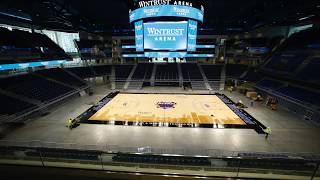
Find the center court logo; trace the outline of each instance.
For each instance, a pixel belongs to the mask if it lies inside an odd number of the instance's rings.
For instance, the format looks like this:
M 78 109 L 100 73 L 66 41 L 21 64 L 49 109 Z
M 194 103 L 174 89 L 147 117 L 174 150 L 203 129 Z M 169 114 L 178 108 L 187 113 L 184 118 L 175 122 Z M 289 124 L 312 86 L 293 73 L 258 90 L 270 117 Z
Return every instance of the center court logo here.
M 168 102 L 160 101 L 162 102 L 157 102 L 156 104 L 157 108 L 167 109 L 171 109 L 175 108 L 175 107 L 177 103 L 175 102 Z

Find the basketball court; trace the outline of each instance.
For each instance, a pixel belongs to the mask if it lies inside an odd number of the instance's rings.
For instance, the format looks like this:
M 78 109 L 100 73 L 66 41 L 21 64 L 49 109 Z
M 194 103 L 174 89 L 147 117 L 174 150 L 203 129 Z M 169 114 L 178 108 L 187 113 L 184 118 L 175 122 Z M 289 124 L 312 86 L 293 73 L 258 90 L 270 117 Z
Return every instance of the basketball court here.
M 90 121 L 122 121 L 126 122 L 155 123 L 193 124 L 229 125 L 246 125 L 246 123 L 227 106 L 220 98 L 215 95 L 196 95 L 174 94 L 131 94 L 119 93 L 100 109 L 87 119 Z

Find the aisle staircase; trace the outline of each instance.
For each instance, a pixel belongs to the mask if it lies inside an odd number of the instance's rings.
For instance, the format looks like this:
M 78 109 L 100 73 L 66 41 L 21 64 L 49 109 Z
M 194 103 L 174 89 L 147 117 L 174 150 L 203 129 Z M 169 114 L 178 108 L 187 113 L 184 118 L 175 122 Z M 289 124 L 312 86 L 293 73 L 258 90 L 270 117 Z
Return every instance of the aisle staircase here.
M 203 79 L 203 82 L 202 82 L 204 85 L 206 90 L 211 90 L 211 88 L 208 82 L 208 80 L 200 64 L 197 64 L 198 67 Z M 191 87 L 192 85 L 192 84 L 197 85 L 195 84 L 200 85 L 200 83 L 193 83 L 191 81 Z
M 125 83 L 123 88 L 126 89 L 128 89 L 129 85 L 133 82 L 130 81 L 132 81 L 132 77 L 138 65 L 136 64 L 135 64 L 132 69 Z
M 223 91 L 225 87 L 226 75 L 226 65 L 227 64 L 223 65 L 221 70 L 220 85 L 219 90 L 222 91 Z

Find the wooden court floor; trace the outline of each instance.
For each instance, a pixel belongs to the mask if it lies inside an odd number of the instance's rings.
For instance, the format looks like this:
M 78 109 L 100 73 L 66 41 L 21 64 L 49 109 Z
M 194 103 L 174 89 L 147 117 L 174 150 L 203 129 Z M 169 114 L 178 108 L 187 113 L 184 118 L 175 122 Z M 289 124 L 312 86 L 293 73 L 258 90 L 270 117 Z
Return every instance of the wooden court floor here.
M 245 125 L 245 122 L 240 118 L 225 104 L 215 95 L 194 95 L 172 94 L 124 94 L 120 93 L 114 97 L 111 101 L 95 113 L 89 120 L 100 121 L 123 121 L 132 122 L 167 123 L 190 124 L 207 124 L 230 125 Z

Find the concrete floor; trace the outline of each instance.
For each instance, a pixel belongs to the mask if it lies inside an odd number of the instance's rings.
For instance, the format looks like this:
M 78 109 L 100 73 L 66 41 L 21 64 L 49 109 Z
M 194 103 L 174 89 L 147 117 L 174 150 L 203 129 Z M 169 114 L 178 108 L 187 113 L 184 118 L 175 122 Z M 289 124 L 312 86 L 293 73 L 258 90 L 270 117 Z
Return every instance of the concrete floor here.
M 198 151 L 210 149 L 213 151 L 218 150 L 223 150 L 223 152 L 241 151 L 270 152 L 309 152 L 320 153 L 320 128 L 313 125 L 305 121 L 297 119 L 296 115 L 284 110 L 273 111 L 268 109 L 261 103 L 255 103 L 254 107 L 249 107 L 249 100 L 241 94 L 234 92 L 230 94 L 229 92 L 223 92 L 234 101 L 242 100 L 249 108 L 246 109 L 250 114 L 265 125 L 271 127 L 272 133 L 267 141 L 263 135 L 257 133 L 253 130 L 249 129 L 218 129 L 196 128 L 148 127 L 124 126 L 101 125 L 95 124 L 82 124 L 78 127 L 72 130 L 65 127 L 66 119 L 75 117 L 82 113 L 94 103 L 98 101 L 111 91 L 105 86 L 97 86 L 92 96 L 85 96 L 72 99 L 61 105 L 51 110 L 49 114 L 45 116 L 36 118 L 25 125 L 19 128 L 13 130 L 0 140 L 19 141 L 41 141 L 43 145 L 53 146 L 57 143 L 62 143 L 66 145 L 94 145 L 106 147 L 138 147 L 151 146 L 152 148 L 186 150 Z M 159 87 L 153 88 L 149 87 L 142 90 L 146 92 L 187 93 L 209 93 L 206 91 L 184 91 L 180 88 L 168 87 Z

